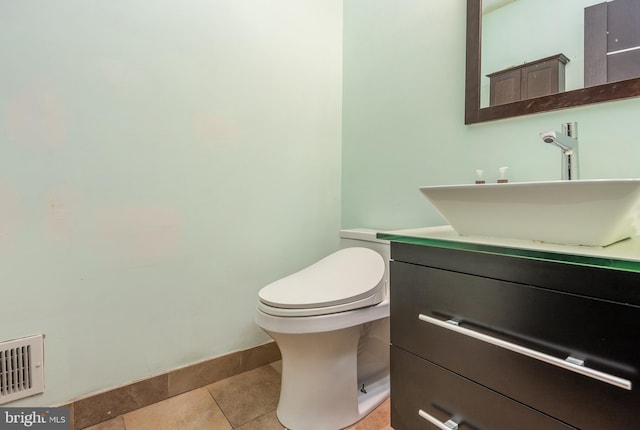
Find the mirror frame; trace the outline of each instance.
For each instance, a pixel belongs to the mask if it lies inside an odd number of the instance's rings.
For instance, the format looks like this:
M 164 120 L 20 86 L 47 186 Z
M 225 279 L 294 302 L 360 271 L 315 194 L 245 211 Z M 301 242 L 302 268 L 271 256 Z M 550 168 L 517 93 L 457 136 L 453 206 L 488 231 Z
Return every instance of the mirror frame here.
M 640 96 L 640 78 L 636 78 L 584 88 L 516 102 L 482 108 L 480 106 L 481 72 L 482 0 L 467 0 L 466 65 L 465 108 L 465 124 L 471 124 L 566 108 Z

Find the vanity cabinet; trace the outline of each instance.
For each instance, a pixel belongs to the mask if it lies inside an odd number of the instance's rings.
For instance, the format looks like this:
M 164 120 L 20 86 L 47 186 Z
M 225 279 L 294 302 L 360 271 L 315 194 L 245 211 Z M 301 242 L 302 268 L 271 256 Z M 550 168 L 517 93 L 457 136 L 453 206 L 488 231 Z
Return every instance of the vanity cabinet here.
M 461 249 L 393 241 L 391 247 L 391 344 L 392 427 L 396 430 L 451 428 L 457 423 L 459 429 L 496 430 L 527 430 L 640 428 L 640 343 L 640 272 L 511 255 L 507 252 L 480 252 L 476 249 Z
M 640 3 L 636 0 L 616 0 L 592 5 L 584 9 L 584 83 L 586 87 L 640 77 L 640 24 Z
M 490 84 L 490 106 L 498 105 L 557 93 L 565 91 L 565 66 L 570 60 L 562 54 L 537 60 L 489 74 Z

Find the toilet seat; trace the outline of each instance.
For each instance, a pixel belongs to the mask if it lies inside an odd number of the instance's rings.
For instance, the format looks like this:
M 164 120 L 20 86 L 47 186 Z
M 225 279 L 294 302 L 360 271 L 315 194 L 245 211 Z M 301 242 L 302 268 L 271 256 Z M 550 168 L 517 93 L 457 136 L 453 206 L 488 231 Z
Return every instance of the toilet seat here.
M 306 316 L 321 315 L 357 309 L 378 304 L 384 299 L 385 279 L 385 264 L 381 255 L 371 249 L 358 247 L 352 247 L 337 251 L 314 264 L 298 272 L 270 284 L 260 290 L 258 308 L 265 313 L 278 316 Z
M 259 302 L 258 307 L 259 310 L 267 314 L 276 316 L 293 317 L 302 317 L 323 315 L 347 311 L 376 305 L 383 301 L 384 296 L 381 291 L 373 295 L 361 300 L 330 306 L 315 308 L 281 308 L 267 305 L 262 302 Z

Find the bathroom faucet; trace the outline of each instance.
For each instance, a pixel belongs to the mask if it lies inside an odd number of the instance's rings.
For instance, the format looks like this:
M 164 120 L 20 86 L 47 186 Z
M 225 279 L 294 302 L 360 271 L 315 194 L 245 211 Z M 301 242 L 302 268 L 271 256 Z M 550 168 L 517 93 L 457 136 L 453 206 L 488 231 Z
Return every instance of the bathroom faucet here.
M 577 123 L 566 123 L 562 124 L 562 132 L 558 132 L 552 131 L 539 133 L 543 141 L 554 145 L 561 149 L 561 170 L 561 180 L 574 180 L 579 179 L 578 148 L 577 131 Z

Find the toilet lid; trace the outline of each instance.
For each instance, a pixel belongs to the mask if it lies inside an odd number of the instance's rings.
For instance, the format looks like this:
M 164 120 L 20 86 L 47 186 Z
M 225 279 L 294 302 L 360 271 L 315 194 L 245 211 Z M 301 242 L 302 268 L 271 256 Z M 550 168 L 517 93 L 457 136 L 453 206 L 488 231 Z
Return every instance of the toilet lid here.
M 326 308 L 353 302 L 363 302 L 372 296 L 379 296 L 381 301 L 382 294 L 377 294 L 384 286 L 385 263 L 381 255 L 371 249 L 358 247 L 341 249 L 314 264 L 298 272 L 274 282 L 261 289 L 259 293 L 259 298 L 262 303 L 274 308 L 295 309 Z

